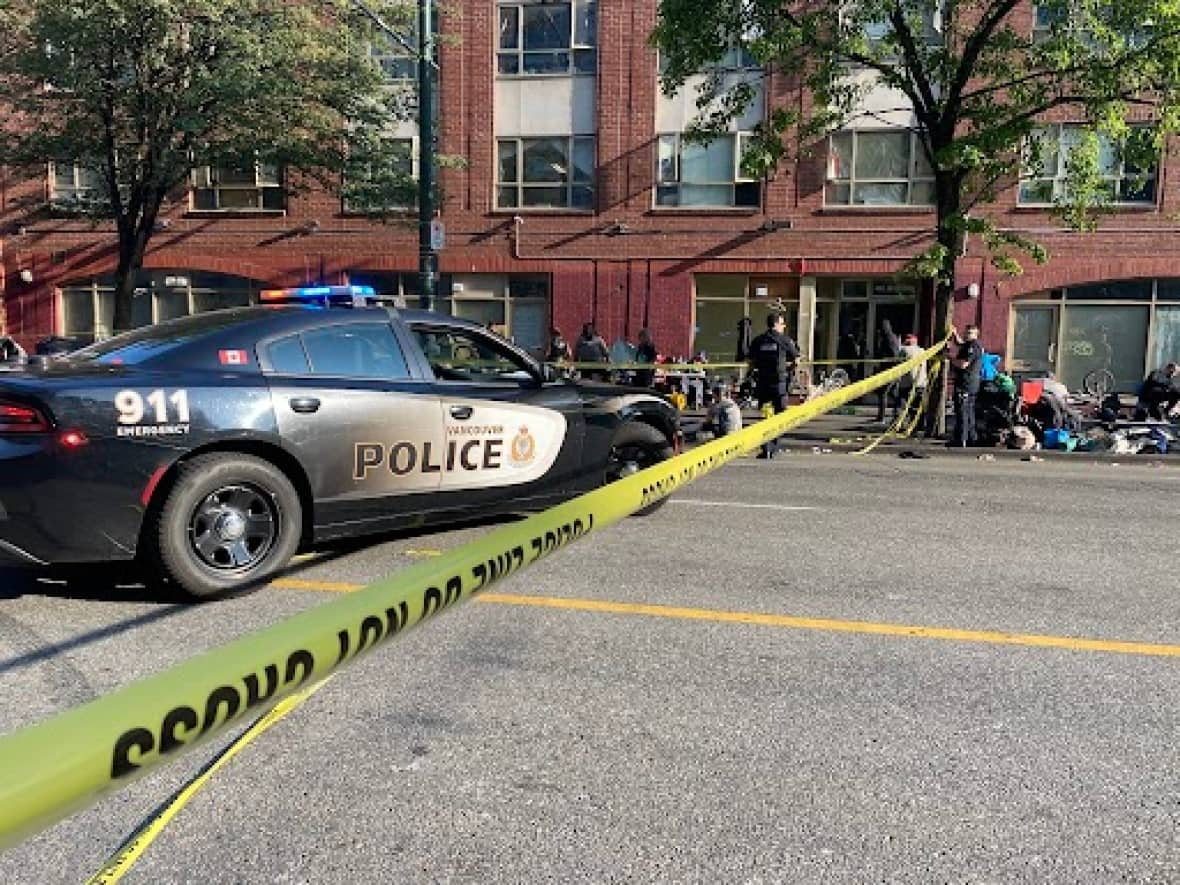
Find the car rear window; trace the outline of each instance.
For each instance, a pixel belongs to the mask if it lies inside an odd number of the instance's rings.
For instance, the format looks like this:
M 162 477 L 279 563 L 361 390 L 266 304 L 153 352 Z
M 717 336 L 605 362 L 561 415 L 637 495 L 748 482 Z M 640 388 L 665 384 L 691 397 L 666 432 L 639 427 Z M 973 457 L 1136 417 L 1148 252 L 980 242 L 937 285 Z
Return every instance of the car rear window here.
M 275 341 L 268 345 L 267 353 L 273 371 L 282 374 L 310 374 L 310 366 L 300 336 L 296 334 Z
M 239 310 L 226 310 L 182 318 L 146 327 L 105 340 L 68 354 L 69 362 L 86 362 L 110 365 L 138 365 L 176 350 L 198 339 L 227 328 L 239 325 L 249 314 Z

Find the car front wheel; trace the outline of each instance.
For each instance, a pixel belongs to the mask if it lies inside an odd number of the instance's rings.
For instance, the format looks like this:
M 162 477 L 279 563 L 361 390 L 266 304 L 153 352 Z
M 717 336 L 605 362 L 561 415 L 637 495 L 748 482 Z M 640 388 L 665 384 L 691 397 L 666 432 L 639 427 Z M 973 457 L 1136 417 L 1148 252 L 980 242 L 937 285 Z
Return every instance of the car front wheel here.
M 606 483 L 617 481 L 670 458 L 674 453 L 673 446 L 661 432 L 646 423 L 630 422 L 619 427 L 612 440 L 606 475 Z M 636 512 L 637 516 L 647 516 L 665 504 L 666 497 Z
M 287 564 L 298 548 L 302 530 L 302 511 L 298 494 L 287 476 L 269 461 L 238 453 L 218 453 L 202 456 L 179 466 L 179 476 L 159 511 L 154 534 L 156 566 L 163 577 L 194 598 L 207 599 L 260 585 Z

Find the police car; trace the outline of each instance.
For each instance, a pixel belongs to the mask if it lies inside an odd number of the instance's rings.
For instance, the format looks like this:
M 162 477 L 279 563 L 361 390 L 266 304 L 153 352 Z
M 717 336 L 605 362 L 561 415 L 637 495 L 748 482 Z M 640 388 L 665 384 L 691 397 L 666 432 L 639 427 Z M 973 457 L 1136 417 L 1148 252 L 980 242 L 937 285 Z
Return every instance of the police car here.
M 296 551 L 339 539 L 442 521 L 541 509 L 670 457 L 679 440 L 677 411 L 650 391 L 564 380 L 520 348 L 474 323 L 430 312 L 400 309 L 379 302 L 365 286 L 264 291 L 260 305 L 191 316 L 140 329 L 54 359 L 35 358 L 19 371 L 0 373 L 0 558 L 38 565 L 134 560 L 193 597 L 211 597 L 259 584 L 284 567 Z

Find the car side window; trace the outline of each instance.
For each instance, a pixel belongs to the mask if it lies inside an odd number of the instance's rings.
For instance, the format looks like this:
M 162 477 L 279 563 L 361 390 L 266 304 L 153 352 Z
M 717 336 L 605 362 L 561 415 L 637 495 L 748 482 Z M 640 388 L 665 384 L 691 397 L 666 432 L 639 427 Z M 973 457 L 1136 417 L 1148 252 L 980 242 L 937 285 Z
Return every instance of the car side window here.
M 312 374 L 345 377 L 388 379 L 406 379 L 410 374 L 404 356 L 390 326 L 383 324 L 347 324 L 305 331 L 301 338 L 310 364 Z
M 516 354 L 491 339 L 465 329 L 416 327 L 414 332 L 437 380 L 470 381 L 522 381 L 531 379 L 533 375 L 527 363 Z
M 390 326 L 382 324 L 345 324 L 311 330 L 277 339 L 266 346 L 266 353 L 273 373 L 296 375 L 320 375 L 388 380 L 407 379 L 410 375 L 404 355 Z
M 281 374 L 310 374 L 310 366 L 299 335 L 295 334 L 271 342 L 267 347 L 267 354 L 273 372 Z

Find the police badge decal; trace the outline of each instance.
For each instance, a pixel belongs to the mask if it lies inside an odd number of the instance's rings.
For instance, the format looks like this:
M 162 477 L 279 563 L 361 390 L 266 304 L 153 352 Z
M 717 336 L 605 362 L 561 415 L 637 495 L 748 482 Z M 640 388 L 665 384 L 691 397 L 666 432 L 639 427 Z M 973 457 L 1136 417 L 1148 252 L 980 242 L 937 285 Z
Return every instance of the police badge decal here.
M 531 435 L 527 426 L 521 426 L 519 432 L 512 441 L 510 448 L 510 463 L 516 467 L 524 467 L 532 463 L 535 458 L 536 450 L 536 439 Z

